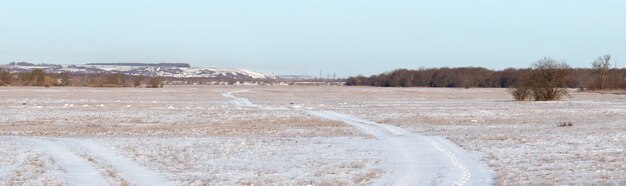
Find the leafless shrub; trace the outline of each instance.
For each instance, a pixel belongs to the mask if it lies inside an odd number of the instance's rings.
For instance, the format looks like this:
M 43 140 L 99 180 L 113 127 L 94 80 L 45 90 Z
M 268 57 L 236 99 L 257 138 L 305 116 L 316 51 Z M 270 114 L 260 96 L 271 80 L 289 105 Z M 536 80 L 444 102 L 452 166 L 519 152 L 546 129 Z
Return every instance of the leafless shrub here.
M 538 61 L 532 65 L 532 69 L 527 76 L 523 77 L 510 92 L 516 100 L 528 100 L 527 97 L 531 96 L 536 101 L 541 101 L 560 100 L 562 96 L 569 95 L 567 89 L 565 87 L 571 69 L 567 63 L 563 62 L 558 62 L 551 58 L 546 57 Z
M 149 80 L 149 84 L 148 88 L 162 88 L 163 86 L 162 82 L 162 78 L 160 77 L 151 77 Z
M 611 55 L 605 55 L 601 57 L 598 57 L 592 64 L 594 74 L 593 78 L 594 82 L 594 88 L 596 88 L 602 90 L 611 88 L 610 73 L 609 71 L 611 67 Z
M 377 169 L 373 169 L 375 170 L 370 170 L 368 173 L 361 175 L 358 176 L 353 179 L 353 183 L 354 183 L 358 185 L 364 185 L 370 183 L 371 183 L 371 181 L 379 177 L 380 177 L 382 171 Z
M 10 85 L 13 79 L 13 76 L 11 72 L 6 70 L 0 69 L 0 86 L 9 85 Z
M 139 76 L 135 76 L 133 80 L 133 85 L 134 87 L 138 87 L 141 86 L 144 81 L 144 76 L 140 75 Z
M 518 86 L 511 88 L 508 90 L 511 95 L 513 95 L 514 99 L 517 101 L 525 101 L 530 100 L 531 96 L 532 96 L 532 92 L 530 88 L 525 86 Z

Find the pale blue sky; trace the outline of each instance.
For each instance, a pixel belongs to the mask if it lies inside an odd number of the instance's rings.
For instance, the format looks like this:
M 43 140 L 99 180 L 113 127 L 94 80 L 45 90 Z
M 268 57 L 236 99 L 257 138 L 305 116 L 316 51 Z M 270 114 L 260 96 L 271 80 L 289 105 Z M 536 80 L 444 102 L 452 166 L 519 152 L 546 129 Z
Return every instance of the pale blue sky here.
M 300 74 L 317 75 L 321 69 L 326 73 L 336 72 L 339 76 L 366 75 L 401 68 L 453 66 L 482 66 L 495 69 L 510 67 L 526 67 L 537 59 L 546 56 L 567 60 L 571 66 L 586 67 L 598 56 L 611 53 L 625 67 L 626 42 L 626 1 L 618 0 L 575 1 L 571 0 L 531 0 L 517 1 L 495 0 L 301 0 L 230 0 L 222 1 L 200 0 L 175 1 L 151 0 L 0 0 L 0 63 L 23 61 L 38 63 L 141 62 L 186 62 L 196 66 L 249 68 L 257 71 L 280 74 Z

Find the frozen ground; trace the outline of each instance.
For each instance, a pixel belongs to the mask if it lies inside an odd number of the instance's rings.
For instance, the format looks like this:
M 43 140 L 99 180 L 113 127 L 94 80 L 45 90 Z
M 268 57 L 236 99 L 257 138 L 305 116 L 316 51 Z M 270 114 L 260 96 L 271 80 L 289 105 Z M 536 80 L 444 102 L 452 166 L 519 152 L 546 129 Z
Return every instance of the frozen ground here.
M 382 151 L 380 158 L 384 163 L 383 168 L 385 175 L 372 183 L 378 185 L 489 185 L 493 184 L 493 173 L 481 162 L 444 138 L 429 138 L 413 133 L 401 128 L 389 125 L 376 123 L 351 116 L 331 111 L 320 111 L 310 107 L 307 107 L 306 113 L 326 119 L 344 122 L 375 138 L 381 146 L 370 146 L 370 149 L 374 149 Z M 262 107 L 264 106 L 254 104 L 246 98 L 234 96 L 233 93 L 241 93 L 250 91 L 248 90 L 240 90 L 221 94 L 225 97 L 233 99 L 232 103 L 238 106 L 253 107 Z
M 454 149 L 457 145 L 463 148 L 443 155 L 450 159 L 456 153 L 468 153 L 488 165 L 495 173 L 497 185 L 626 185 L 626 95 L 586 93 L 572 93 L 572 97 L 563 101 L 547 102 L 513 102 L 504 89 L 458 89 L 288 86 L 289 87 L 183 86 L 157 89 L 33 88 L 0 87 L 0 185 L 50 185 L 86 183 L 73 176 L 78 168 L 95 172 L 90 180 L 109 185 L 150 185 L 133 175 L 141 171 L 159 182 L 186 185 L 349 185 L 392 183 L 381 181 L 396 173 L 388 171 L 393 162 L 383 147 L 390 146 L 376 136 L 344 123 L 345 119 L 320 118 L 307 110 L 318 110 L 344 114 L 395 127 L 435 142 L 442 149 Z M 556 127 L 559 122 L 573 122 L 573 127 Z M 453 182 L 440 181 L 433 184 L 446 185 Z M 250 91 L 232 93 L 245 88 Z M 80 162 L 68 162 L 68 157 Z
M 310 111 L 311 114 L 328 119 L 342 121 L 350 125 L 354 126 L 378 139 L 384 146 L 372 147 L 382 149 L 384 153 L 383 161 L 388 165 L 384 166 L 386 174 L 380 179 L 375 182 L 376 184 L 407 185 L 493 185 L 493 176 L 491 171 L 479 160 L 465 152 L 445 139 L 441 138 L 424 137 L 395 126 L 376 123 L 351 116 L 330 111 Z
M 230 103 L 231 99 L 220 95 L 232 89 L 217 87 L 180 87 L 169 89 L 101 89 L 79 88 L 48 89 L 30 88 L 10 88 L 0 87 L 0 134 L 11 135 L 79 136 L 115 136 L 138 135 L 167 136 L 185 135 L 189 136 L 222 135 L 226 136 L 237 135 L 270 136 L 346 136 L 355 131 L 348 128 L 339 122 L 325 121 L 317 118 L 279 109 L 262 109 L 236 106 Z
M 445 136 L 458 145 L 483 159 L 497 174 L 497 185 L 626 185 L 626 99 L 626 95 L 571 92 L 571 97 L 562 101 L 542 102 L 514 102 L 505 89 L 462 89 L 339 87 L 329 88 L 305 87 L 300 89 L 263 89 L 239 94 L 253 100 L 260 100 L 259 104 L 277 105 L 294 104 L 304 107 L 315 107 L 349 114 L 380 123 L 391 124 L 410 130 L 417 134 Z M 573 122 L 573 127 L 557 127 L 560 122 Z
M 321 119 L 279 107 L 262 109 L 234 104 L 230 98 L 221 95 L 233 89 L 229 87 L 177 87 L 169 89 L 91 89 L 71 88 L 55 89 L 33 88 L 2 88 L 0 94 L 0 148 L 0 185 L 169 185 L 266 185 L 350 185 L 370 183 L 383 174 L 378 150 L 368 148 L 378 145 L 376 141 L 354 129 L 339 122 Z

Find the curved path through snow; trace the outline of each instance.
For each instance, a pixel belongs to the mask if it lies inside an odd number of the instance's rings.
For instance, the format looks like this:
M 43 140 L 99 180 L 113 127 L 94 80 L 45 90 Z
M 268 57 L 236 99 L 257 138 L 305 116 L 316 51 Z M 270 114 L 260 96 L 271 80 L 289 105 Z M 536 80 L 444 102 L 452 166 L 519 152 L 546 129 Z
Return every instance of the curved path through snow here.
M 355 127 L 364 132 L 377 138 L 381 143 L 380 147 L 385 157 L 381 157 L 386 162 L 384 168 L 387 173 L 380 179 L 375 181 L 377 184 L 408 185 L 494 185 L 493 174 L 483 162 L 446 139 L 439 137 L 428 137 L 415 134 L 396 126 L 376 123 L 352 116 L 331 111 L 313 111 L 309 110 L 307 113 L 326 119 L 340 121 Z M 231 94 L 248 91 L 247 90 L 224 93 L 223 96 L 235 99 L 233 103 L 238 106 L 256 106 L 247 99 L 235 97 Z M 246 104 L 237 104 L 242 102 Z
M 237 106 L 244 107 L 253 107 L 257 106 L 255 105 L 250 101 L 246 98 L 242 98 L 233 96 L 232 94 L 237 93 L 241 93 L 249 91 L 250 90 L 238 90 L 240 91 L 226 92 L 221 95 L 227 98 L 231 98 L 232 99 L 231 102 L 232 103 Z

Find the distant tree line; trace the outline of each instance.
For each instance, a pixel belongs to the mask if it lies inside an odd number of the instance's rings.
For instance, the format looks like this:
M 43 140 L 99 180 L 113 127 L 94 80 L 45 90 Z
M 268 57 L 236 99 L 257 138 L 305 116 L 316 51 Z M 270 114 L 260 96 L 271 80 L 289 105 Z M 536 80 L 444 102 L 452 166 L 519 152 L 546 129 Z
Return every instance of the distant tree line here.
M 91 87 L 136 87 L 159 88 L 163 87 L 163 77 L 157 77 L 132 76 L 121 73 L 110 73 L 88 74 L 70 74 L 69 72 L 55 73 L 47 73 L 40 69 L 34 69 L 29 72 L 12 73 L 9 69 L 0 69 L 0 86 L 43 86 L 47 87 L 52 86 L 68 86 Z
M 519 69 L 515 68 L 509 68 L 502 70 L 492 70 L 480 67 L 438 68 L 422 68 L 414 70 L 404 69 L 400 69 L 380 74 L 367 77 L 363 76 L 350 77 L 346 79 L 346 85 L 351 86 L 368 86 L 391 87 L 462 87 L 466 88 L 475 87 L 484 87 L 511 88 L 523 82 L 524 79 L 539 70 L 536 65 L 531 67 Z M 563 82 L 559 84 L 559 87 L 589 89 L 593 90 L 600 89 L 626 89 L 626 83 L 624 80 L 626 72 L 624 68 L 618 69 L 613 67 L 611 63 L 611 55 L 604 55 L 593 62 L 591 68 L 566 68 L 567 73 L 563 74 Z M 555 61 L 550 58 L 545 58 L 544 60 Z

